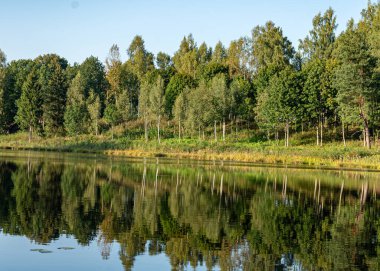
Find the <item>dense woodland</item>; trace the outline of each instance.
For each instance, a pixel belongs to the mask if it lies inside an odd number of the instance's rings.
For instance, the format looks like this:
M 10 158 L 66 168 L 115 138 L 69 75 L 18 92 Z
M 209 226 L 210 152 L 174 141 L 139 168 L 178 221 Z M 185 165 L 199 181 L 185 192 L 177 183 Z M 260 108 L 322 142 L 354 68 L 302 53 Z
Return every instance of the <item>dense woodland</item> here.
M 344 31 L 338 35 L 336 17 L 332 8 L 315 16 L 308 36 L 300 40 L 297 50 L 280 28 L 270 21 L 253 29 L 251 35 L 232 41 L 228 47 L 219 42 L 212 48 L 205 43 L 198 45 L 191 34 L 183 38 L 179 48 L 173 56 L 160 52 L 155 56 L 145 48 L 143 37 L 136 36 L 126 51 L 128 58 L 126 62 L 121 61 L 122 52 L 117 45 L 113 45 L 104 64 L 96 57 L 90 56 L 83 63 L 70 65 L 66 59 L 54 54 L 42 55 L 33 60 L 27 59 L 18 60 L 7 63 L 5 54 L 0 50 L 0 132 L 6 134 L 22 130 L 29 131 L 29 141 L 35 134 L 45 137 L 88 134 L 98 135 L 107 133 L 113 138 L 115 127 L 127 133 L 133 129 L 141 131 L 141 138 L 159 140 L 163 137 L 196 138 L 202 139 L 225 140 L 228 135 L 244 128 L 263 134 L 268 139 L 274 140 L 283 139 L 287 147 L 291 133 L 311 132 L 315 134 L 316 144 L 323 145 L 325 131 L 333 131 L 340 135 L 344 144 L 348 127 L 355 128 L 361 135 L 365 146 L 370 148 L 373 141 L 377 139 L 380 128 L 380 75 L 380 4 L 369 3 L 359 22 L 349 21 Z

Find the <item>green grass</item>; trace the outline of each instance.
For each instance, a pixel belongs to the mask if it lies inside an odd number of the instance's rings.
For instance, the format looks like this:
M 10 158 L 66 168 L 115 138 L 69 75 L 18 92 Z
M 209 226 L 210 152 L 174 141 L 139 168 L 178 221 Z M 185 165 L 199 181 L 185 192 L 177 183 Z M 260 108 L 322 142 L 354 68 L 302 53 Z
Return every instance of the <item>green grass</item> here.
M 278 164 L 337 167 L 361 168 L 366 169 L 380 169 L 380 150 L 378 145 L 369 150 L 363 147 L 360 141 L 348 141 L 345 148 L 341 142 L 331 140 L 322 147 L 316 146 L 312 139 L 312 134 L 294 135 L 290 142 L 291 147 L 285 148 L 282 141 L 276 142 L 272 141 L 254 140 L 242 132 L 238 141 L 235 137 L 227 138 L 226 142 L 220 141 L 216 142 L 212 140 L 184 139 L 180 140 L 175 138 L 163 139 L 160 144 L 154 139 L 147 142 L 141 139 L 131 139 L 121 136 L 113 140 L 108 136 L 96 136 L 86 135 L 74 137 L 34 138 L 30 144 L 26 133 L 20 133 L 0 136 L 0 148 L 27 150 L 37 150 L 86 153 L 104 153 L 110 155 L 143 157 L 141 156 L 156 157 L 160 156 L 209 160 L 224 160 L 248 162 Z

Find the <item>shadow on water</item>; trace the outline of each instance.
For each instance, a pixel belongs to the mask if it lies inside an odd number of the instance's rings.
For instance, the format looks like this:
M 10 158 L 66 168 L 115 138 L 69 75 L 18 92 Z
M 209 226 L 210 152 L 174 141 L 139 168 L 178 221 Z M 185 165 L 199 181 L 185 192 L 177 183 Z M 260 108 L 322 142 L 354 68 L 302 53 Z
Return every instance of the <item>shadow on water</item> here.
M 150 257 L 164 253 L 174 271 L 201 266 L 208 270 L 218 269 L 223 270 L 379 270 L 379 264 L 380 206 L 377 198 L 380 193 L 380 174 L 372 172 L 321 170 L 270 167 L 228 166 L 218 163 L 189 162 L 161 159 L 109 159 L 102 156 L 94 157 L 48 154 L 43 156 L 34 154 L 29 155 L 9 153 L 0 157 L 0 228 L 4 234 L 25 236 L 38 244 L 46 244 L 66 235 L 74 237 L 79 245 L 87 246 L 94 240 L 100 249 L 100 257 L 108 260 L 113 243 L 119 243 L 119 260 L 127 271 L 133 269 L 136 257 L 147 252 Z

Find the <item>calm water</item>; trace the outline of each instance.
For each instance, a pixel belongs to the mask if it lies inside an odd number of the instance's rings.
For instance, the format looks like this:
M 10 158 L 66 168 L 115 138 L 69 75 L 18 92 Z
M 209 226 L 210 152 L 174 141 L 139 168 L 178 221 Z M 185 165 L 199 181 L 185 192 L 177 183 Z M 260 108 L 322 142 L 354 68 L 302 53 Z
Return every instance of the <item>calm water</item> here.
M 221 163 L 156 159 L 113 159 L 102 157 L 1 151 L 0 156 L 0 270 L 202 270 L 380 270 L 380 202 L 377 198 L 380 191 L 380 173 L 366 172 L 260 167 Z

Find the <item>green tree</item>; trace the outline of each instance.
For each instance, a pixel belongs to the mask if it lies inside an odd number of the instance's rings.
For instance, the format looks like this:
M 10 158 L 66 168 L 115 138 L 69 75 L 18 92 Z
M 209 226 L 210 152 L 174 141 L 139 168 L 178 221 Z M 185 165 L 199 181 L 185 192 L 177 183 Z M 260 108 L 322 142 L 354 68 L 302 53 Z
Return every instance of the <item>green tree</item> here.
M 137 75 L 137 77 L 141 80 L 146 73 L 154 69 L 154 62 L 153 54 L 147 51 L 145 47 L 145 43 L 141 36 L 135 36 L 128 48 L 127 53 L 129 58 L 127 62 L 128 67 L 130 68 L 133 73 Z
M 225 48 L 221 41 L 219 41 L 215 46 L 215 47 L 212 53 L 211 61 L 216 63 L 223 64 L 226 62 L 227 57 L 227 53 Z
M 192 91 L 188 88 L 187 88 L 181 92 L 177 97 L 174 104 L 173 111 L 174 120 L 178 123 L 178 138 L 181 139 L 181 135 L 182 135 L 181 131 L 183 130 L 183 123 L 187 116 L 187 113 L 189 104 L 188 97 L 190 91 Z
M 359 116 L 362 122 L 364 130 L 365 145 L 369 148 L 371 147 L 370 132 L 370 127 L 374 117 L 372 112 L 376 112 L 377 103 L 379 96 L 377 89 L 373 87 L 373 78 L 376 62 L 371 54 L 369 45 L 366 37 L 367 33 L 360 31 L 351 19 L 348 25 L 347 30 L 342 34 L 337 41 L 337 46 L 334 52 L 338 62 L 338 66 L 336 70 L 334 83 L 338 91 L 337 96 L 337 100 L 339 107 L 342 112 L 348 112 L 348 110 Z
M 210 91 L 211 96 L 212 94 L 212 106 L 209 110 L 213 111 L 214 119 L 214 132 L 215 140 L 217 139 L 216 132 L 216 122 L 218 121 L 222 122 L 222 140 L 225 141 L 226 125 L 226 119 L 231 119 L 232 112 L 233 98 L 234 98 L 228 86 L 226 75 L 220 74 L 216 76 L 211 80 Z
M 276 67 L 280 69 L 288 65 L 293 57 L 294 55 L 294 49 L 290 41 L 284 36 L 281 27 L 276 27 L 274 23 L 269 21 L 263 26 L 259 26 L 255 27 L 252 31 L 252 54 L 251 65 L 253 70 L 257 74 L 260 70 L 272 67 Z
M 80 72 L 81 76 L 82 85 L 84 89 L 84 98 L 87 99 L 91 90 L 93 90 L 95 94 L 99 96 L 103 112 L 106 95 L 106 91 L 108 87 L 108 83 L 106 79 L 105 69 L 104 65 L 100 62 L 98 58 L 92 56 L 85 59 L 84 61 L 79 67 L 78 71 Z
M 246 38 L 241 38 L 231 42 L 227 52 L 227 57 L 226 61 L 229 69 L 229 74 L 231 78 L 239 77 L 243 77 L 245 79 L 249 79 L 249 74 L 248 65 L 250 61 L 250 54 L 248 50 L 249 43 Z
M 69 88 L 67 96 L 67 102 L 66 109 L 64 117 L 64 123 L 66 131 L 70 135 L 76 135 L 86 133 L 88 132 L 89 117 L 90 118 L 86 103 L 85 90 L 86 92 L 80 71 L 72 81 Z
M 298 116 L 298 110 L 302 105 L 299 98 L 302 90 L 300 82 L 299 75 L 289 66 L 277 75 L 273 76 L 270 80 L 268 87 L 259 95 L 257 105 L 255 109 L 258 123 L 268 130 L 274 130 L 277 140 L 278 138 L 278 129 L 283 126 L 285 135 L 285 146 L 289 147 L 289 130 L 290 124 L 297 120 Z
M 38 81 L 38 74 L 36 69 L 33 69 L 27 78 L 23 86 L 22 91 L 21 97 L 17 101 L 18 110 L 17 113 L 16 120 L 19 125 L 21 129 L 27 129 L 29 132 L 29 142 L 31 142 L 32 136 L 34 132 L 41 134 L 42 128 L 41 122 L 43 113 L 42 108 L 43 99 L 41 91 L 41 87 Z
M 211 59 L 212 55 L 212 48 L 209 48 L 205 42 L 204 42 L 199 46 L 198 53 L 198 61 L 199 65 L 203 65 L 208 63 Z
M 304 57 L 308 60 L 315 58 L 322 60 L 323 59 L 328 59 L 331 55 L 336 37 L 335 36 L 335 32 L 337 27 L 336 18 L 335 14 L 332 8 L 328 8 L 323 15 L 319 13 L 314 17 L 312 22 L 313 28 L 305 39 L 300 41 L 300 45 L 299 46 L 302 52 Z
M 99 95 L 97 94 L 92 90 L 90 90 L 89 97 L 88 97 L 86 102 L 87 106 L 87 110 L 89 114 L 89 120 L 92 125 L 91 126 L 92 129 L 96 136 L 99 134 L 99 121 L 101 117 L 101 104 Z
M 181 74 L 177 74 L 172 77 L 171 78 L 169 83 L 166 88 L 165 93 L 165 111 L 167 115 L 168 115 L 170 119 L 172 116 L 172 109 L 176 99 L 179 94 L 187 87 L 191 88 L 195 86 L 195 82 L 191 76 Z
M 158 76 L 155 82 L 151 85 L 151 89 L 149 93 L 149 101 L 151 114 L 156 118 L 157 124 L 157 137 L 159 144 L 160 142 L 160 127 L 162 115 L 164 114 L 165 106 L 164 108 L 165 102 L 165 94 L 164 83 L 161 77 L 162 76 Z
M 64 124 L 64 115 L 66 103 L 67 87 L 67 80 L 65 70 L 68 64 L 66 60 L 56 55 L 46 55 L 38 57 L 35 61 L 39 71 L 39 80 L 43 97 L 43 102 L 42 106 L 43 114 L 43 126 L 44 134 L 49 136 L 56 135 L 62 135 L 64 132 L 63 122 Z
M 0 49 L 0 68 L 5 68 L 6 66 L 6 56 L 4 52 Z
M 195 77 L 197 68 L 199 64 L 198 59 L 198 49 L 196 44 L 192 35 L 191 34 L 186 37 L 184 37 L 181 43 L 178 51 L 174 54 L 173 59 L 174 66 L 178 72 L 178 73 L 190 76 L 194 78 Z
M 114 104 L 111 103 L 107 105 L 104 113 L 104 117 L 108 124 L 111 125 L 111 138 L 114 139 L 114 126 L 118 124 L 120 121 L 121 117 L 117 108 Z
M 148 140 L 148 125 L 150 114 L 150 98 L 149 100 L 150 94 L 151 86 L 148 80 L 146 78 L 142 80 L 139 96 L 138 113 L 139 118 L 143 119 L 144 123 L 144 127 L 145 139 L 146 143 Z
M 122 63 L 120 57 L 120 53 L 119 48 L 115 43 L 110 49 L 109 54 L 106 60 L 106 78 L 109 84 L 107 95 L 107 101 L 114 100 L 116 103 L 118 97 L 124 88 L 123 75 Z
M 16 105 L 16 101 L 20 98 L 22 91 L 23 86 L 29 74 L 35 66 L 35 62 L 31 60 L 17 60 L 9 63 L 4 71 L 5 75 L 2 87 L 3 87 L 3 98 L 2 102 L 4 106 L 3 123 L 4 132 L 13 132 L 19 130 L 18 124 L 15 120 L 18 109 Z

